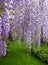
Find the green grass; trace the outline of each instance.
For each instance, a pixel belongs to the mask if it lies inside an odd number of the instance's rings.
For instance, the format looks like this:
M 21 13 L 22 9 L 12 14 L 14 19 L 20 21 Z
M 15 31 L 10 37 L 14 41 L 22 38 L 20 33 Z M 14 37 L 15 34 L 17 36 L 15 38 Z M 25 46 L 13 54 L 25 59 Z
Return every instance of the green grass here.
M 26 47 L 23 41 L 21 44 L 20 44 L 12 42 L 10 42 L 10 44 L 8 46 L 9 51 L 5 57 L 0 58 L 0 65 L 48 65 L 48 64 L 45 63 L 40 61 L 38 58 L 32 55 L 29 55 L 27 52 Z

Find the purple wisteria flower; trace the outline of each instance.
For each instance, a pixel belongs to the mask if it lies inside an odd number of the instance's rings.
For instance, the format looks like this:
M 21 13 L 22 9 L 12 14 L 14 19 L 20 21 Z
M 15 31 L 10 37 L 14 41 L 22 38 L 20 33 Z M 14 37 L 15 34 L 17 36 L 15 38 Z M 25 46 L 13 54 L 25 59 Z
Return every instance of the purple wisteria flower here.
M 43 39 L 48 39 L 48 32 L 47 34 L 48 30 L 48 23 L 47 25 L 48 21 L 48 17 L 47 13 L 46 0 L 39 0 L 39 2 L 37 3 L 33 0 L 0 0 L 0 7 L 2 11 L 3 12 L 0 12 L 1 13 L 0 16 L 0 50 L 1 48 L 0 53 L 0 55 L 6 55 L 6 39 L 8 38 L 9 32 L 9 30 L 12 35 L 13 40 L 18 41 L 22 40 L 21 39 L 21 37 L 23 37 L 25 41 L 27 46 L 30 50 L 31 52 L 31 45 L 33 40 L 34 40 L 34 44 L 38 46 L 39 47 L 40 47 L 41 41 L 40 41 L 42 36 Z M 1 51 L 2 49 L 4 51 Z
M 9 34 L 8 34 L 10 30 L 10 27 L 8 17 L 8 13 L 6 11 L 5 4 L 7 0 L 6 1 L 2 0 L 1 1 L 3 4 L 4 5 L 0 8 L 3 8 L 3 11 L 1 12 L 3 12 L 0 16 L 0 56 L 5 56 L 6 54 L 6 45 L 7 43 L 6 42 Z M 0 3 L 0 5 L 1 5 L 1 4 Z

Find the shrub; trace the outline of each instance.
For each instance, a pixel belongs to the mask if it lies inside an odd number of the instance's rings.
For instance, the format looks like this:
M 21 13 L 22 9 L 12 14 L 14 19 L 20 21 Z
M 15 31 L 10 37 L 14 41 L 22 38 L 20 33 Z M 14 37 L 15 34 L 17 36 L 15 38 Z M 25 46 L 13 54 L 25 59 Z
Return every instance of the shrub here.
M 39 46 L 41 47 L 39 48 L 36 46 L 32 44 L 32 50 L 33 54 L 40 58 L 42 61 L 47 61 L 48 63 L 48 45 L 41 44 L 43 45 Z

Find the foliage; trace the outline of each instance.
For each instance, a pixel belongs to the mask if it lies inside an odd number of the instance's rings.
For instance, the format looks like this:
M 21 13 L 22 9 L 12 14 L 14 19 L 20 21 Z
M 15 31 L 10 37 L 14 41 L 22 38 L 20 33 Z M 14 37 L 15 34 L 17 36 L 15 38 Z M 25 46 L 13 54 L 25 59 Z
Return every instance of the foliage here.
M 44 45 L 43 43 L 40 48 L 36 47 L 38 46 L 32 45 L 32 51 L 34 54 L 35 55 L 41 59 L 43 61 L 47 61 L 48 63 L 48 45 L 46 44 Z

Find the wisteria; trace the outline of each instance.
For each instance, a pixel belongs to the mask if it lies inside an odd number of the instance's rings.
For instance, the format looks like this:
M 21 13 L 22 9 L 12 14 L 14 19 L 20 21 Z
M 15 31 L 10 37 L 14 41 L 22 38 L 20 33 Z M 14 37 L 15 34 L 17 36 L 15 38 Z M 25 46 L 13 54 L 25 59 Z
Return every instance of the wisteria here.
M 0 0 L 0 56 L 5 56 L 6 54 L 6 45 L 7 43 L 6 42 L 10 32 L 11 36 L 12 34 L 12 39 L 15 41 L 19 41 L 19 43 L 22 37 L 23 37 L 25 41 L 27 46 L 30 50 L 31 52 L 31 45 L 33 42 L 34 39 L 34 44 L 38 46 L 40 49 L 41 39 L 43 40 L 41 41 L 48 40 L 48 16 L 47 12 L 48 14 L 47 5 L 47 0 L 38 0 L 38 3 L 33 0 Z
M 20 31 L 21 33 L 20 29 L 21 29 L 20 19 L 19 12 L 20 14 L 19 9 L 21 5 L 20 6 L 19 1 L 13 0 L 8 1 L 10 0 L 8 0 L 7 4 L 6 2 L 6 7 L 8 11 L 7 11 L 9 15 L 7 16 L 9 16 L 10 26 L 10 32 L 12 35 L 13 40 L 17 40 L 17 36 L 18 38 L 19 40 L 20 35 Z M 22 4 L 22 1 L 21 2 Z M 18 37 L 18 36 L 19 36 L 19 37 Z
M 8 19 L 8 14 L 5 9 L 5 3 L 4 5 L 5 1 L 2 0 L 0 3 L 0 5 L 3 4 L 3 5 L 4 6 L 0 7 L 4 9 L 0 11 L 3 13 L 0 15 L 0 56 L 5 56 L 6 54 L 6 48 L 7 44 L 6 46 L 7 43 L 6 43 L 9 33 L 8 35 L 10 28 L 10 27 Z M 2 2 L 2 3 L 1 4 L 1 2 Z
M 34 1 L 30 0 L 31 1 L 27 0 L 21 1 L 23 0 L 18 1 L 14 0 L 9 0 L 11 1 L 8 0 L 8 4 L 7 2 L 6 4 L 8 11 L 9 15 L 9 19 L 11 27 L 11 32 L 13 40 L 16 40 L 22 38 L 21 37 L 22 35 L 24 39 L 27 44 L 28 47 L 30 47 L 32 40 L 33 39 L 34 39 L 34 43 L 38 45 L 39 47 L 41 42 L 40 39 L 41 41 L 41 34 L 43 37 L 42 32 L 44 31 L 41 32 L 42 29 L 40 29 L 44 26 L 43 25 L 42 19 L 43 21 L 45 17 L 41 15 L 43 14 L 44 16 L 44 12 L 46 9 L 46 1 L 42 0 L 37 3 L 33 0 Z M 44 11 L 41 9 L 44 8 Z M 14 21 L 14 22 L 13 23 L 13 21 Z M 20 40 L 18 40 L 18 41 L 19 41 Z

